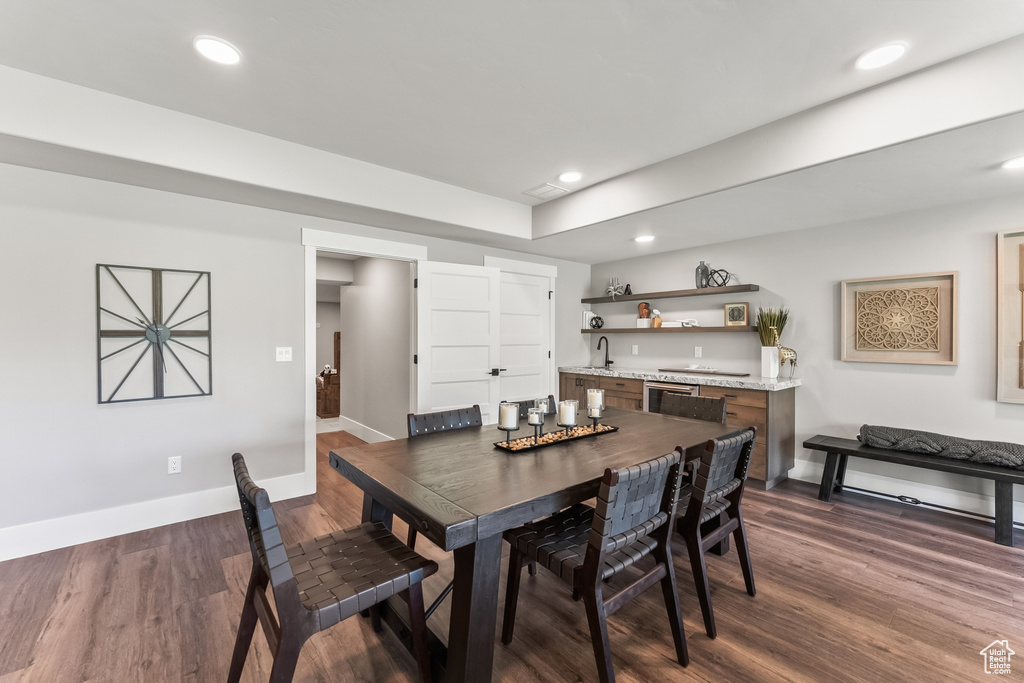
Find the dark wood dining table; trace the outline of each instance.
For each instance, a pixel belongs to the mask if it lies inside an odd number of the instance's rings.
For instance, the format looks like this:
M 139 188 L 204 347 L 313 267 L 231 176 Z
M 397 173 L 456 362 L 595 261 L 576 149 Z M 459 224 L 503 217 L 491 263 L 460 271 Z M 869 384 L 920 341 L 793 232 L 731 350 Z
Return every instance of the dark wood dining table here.
M 505 435 L 493 426 L 475 427 L 353 447 L 330 453 L 330 465 L 364 491 L 363 521 L 391 521 L 396 514 L 438 546 L 454 553 L 454 580 L 447 646 L 432 632 L 428 637 L 436 679 L 455 682 L 491 680 L 496 625 L 503 532 L 596 496 L 605 468 L 623 468 L 683 447 L 689 460 L 698 456 L 707 441 L 736 431 L 735 427 L 644 412 L 607 409 L 600 423 L 619 427 L 618 431 L 514 454 L 494 447 Z M 404 603 L 392 598 L 392 603 L 381 605 L 381 617 L 410 646 Z M 526 436 L 528 427 L 524 424 L 517 436 Z M 546 424 L 546 431 L 559 428 Z

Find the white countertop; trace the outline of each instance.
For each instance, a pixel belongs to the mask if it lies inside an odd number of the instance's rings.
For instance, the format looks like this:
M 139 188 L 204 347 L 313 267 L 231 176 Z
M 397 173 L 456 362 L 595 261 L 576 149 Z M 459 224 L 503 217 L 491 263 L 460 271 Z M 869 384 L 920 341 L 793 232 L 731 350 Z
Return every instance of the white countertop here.
M 800 378 L 787 379 L 781 376 L 775 379 L 763 377 L 739 377 L 704 374 L 669 373 L 656 370 L 636 369 L 608 369 L 585 366 L 567 366 L 558 368 L 559 372 L 663 382 L 759 390 L 778 391 L 801 386 Z

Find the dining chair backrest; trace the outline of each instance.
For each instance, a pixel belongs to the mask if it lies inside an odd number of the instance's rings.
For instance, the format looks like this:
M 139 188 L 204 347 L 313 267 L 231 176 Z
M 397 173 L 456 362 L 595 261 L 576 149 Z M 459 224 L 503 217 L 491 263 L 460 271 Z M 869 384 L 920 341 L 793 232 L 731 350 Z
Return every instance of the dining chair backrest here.
M 536 399 L 531 399 L 529 400 L 522 400 L 517 402 L 519 406 L 519 413 L 520 419 L 525 420 L 528 416 L 528 409 L 536 407 L 537 401 Z M 557 411 L 557 405 L 553 395 L 548 395 L 548 408 L 545 415 L 554 415 Z
M 681 453 L 677 450 L 669 454 L 623 469 L 607 469 L 602 479 L 597 499 L 589 541 L 589 545 L 603 556 L 646 537 L 670 520 L 674 519 L 679 490 L 681 469 Z
M 719 500 L 739 487 L 746 478 L 756 433 L 753 427 L 726 437 L 708 441 L 694 476 L 693 491 L 690 502 L 690 507 L 707 505 Z
M 258 486 L 251 478 L 242 454 L 235 453 L 232 457 L 235 479 L 244 520 L 254 561 L 259 563 L 269 578 L 275 593 L 275 598 L 279 603 L 286 601 L 296 606 L 300 604 L 297 586 L 271 503 L 266 490 Z
M 661 413 L 679 417 L 702 420 L 724 424 L 726 419 L 726 397 L 717 398 L 696 396 L 665 392 L 662 397 L 660 407 Z
M 473 405 L 472 407 L 431 413 L 418 414 L 408 413 L 408 436 L 413 437 L 432 433 L 482 425 L 482 417 L 479 405 Z

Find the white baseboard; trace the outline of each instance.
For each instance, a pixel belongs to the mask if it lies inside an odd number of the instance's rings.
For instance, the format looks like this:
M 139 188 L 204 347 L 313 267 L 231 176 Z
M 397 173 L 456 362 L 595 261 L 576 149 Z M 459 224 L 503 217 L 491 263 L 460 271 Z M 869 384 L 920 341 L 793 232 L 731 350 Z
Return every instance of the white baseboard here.
M 164 498 L 0 529 L 0 561 L 7 560 L 129 533 L 240 509 L 236 486 L 224 487 Z M 268 492 L 272 501 L 284 500 L 313 493 L 307 489 L 305 473 L 297 473 L 259 482 Z
M 909 496 L 928 503 L 936 504 L 977 514 L 994 516 L 994 496 L 959 490 L 880 475 L 862 471 L 848 470 L 845 481 L 850 486 L 894 496 Z M 809 460 L 796 459 L 794 468 L 789 471 L 789 476 L 794 479 L 820 484 L 823 471 L 823 464 Z M 1024 502 L 1014 500 L 1014 520 L 1024 521 Z M 991 482 L 986 482 L 988 486 L 992 487 Z
M 346 431 L 359 438 L 370 443 L 394 440 L 394 438 L 348 418 L 344 416 L 337 417 L 339 428 L 337 429 Z

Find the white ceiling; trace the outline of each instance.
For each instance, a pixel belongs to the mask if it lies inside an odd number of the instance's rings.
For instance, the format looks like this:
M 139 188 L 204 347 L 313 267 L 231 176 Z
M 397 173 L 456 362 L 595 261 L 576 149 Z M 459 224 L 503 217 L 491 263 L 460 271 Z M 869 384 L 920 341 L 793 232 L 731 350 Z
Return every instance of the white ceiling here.
M 1008 0 L 688 0 L 684 2 L 634 2 L 627 0 L 420 0 L 412 2 L 197 0 L 104 0 L 4 0 L 0 32 L 0 64 L 518 202 L 536 203 L 521 193 L 572 167 L 586 176 L 573 190 L 667 159 L 1023 33 L 1024 2 Z M 1024 151 L 1023 121 L 1015 116 L 832 163 L 539 240 L 513 240 L 484 234 L 466 239 L 593 263 L 634 255 L 629 238 L 639 231 L 655 230 L 659 251 L 1020 190 L 1022 185 L 990 171 L 994 162 Z M 243 50 L 241 66 L 221 68 L 197 57 L 189 43 L 196 34 L 218 34 Z M 851 64 L 863 50 L 893 39 L 907 40 L 912 49 L 896 66 L 860 73 Z

